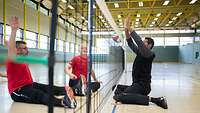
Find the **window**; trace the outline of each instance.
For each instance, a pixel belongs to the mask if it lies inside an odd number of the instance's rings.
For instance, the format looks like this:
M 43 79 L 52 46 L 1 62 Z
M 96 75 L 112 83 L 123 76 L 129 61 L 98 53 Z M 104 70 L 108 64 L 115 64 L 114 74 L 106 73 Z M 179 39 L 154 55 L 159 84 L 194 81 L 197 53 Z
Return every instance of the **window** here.
M 70 52 L 74 53 L 74 43 L 70 43 Z
M 37 34 L 33 32 L 27 31 L 26 32 L 26 37 L 27 47 L 30 48 L 37 48 L 36 44 L 37 38 Z
M 63 45 L 64 45 L 62 40 L 58 40 L 59 46 L 58 47 L 58 51 L 62 51 L 63 53 Z
M 11 27 L 7 25 L 6 26 L 6 41 L 8 41 L 9 41 L 11 33 Z M 16 41 L 22 40 L 21 39 L 22 35 L 21 34 L 21 29 L 18 29 L 16 35 Z M 4 40 L 3 39 L 1 40 L 5 43 L 4 44 L 8 42 L 4 42 Z M 3 34 L 4 32 L 4 25 L 3 27 Z M 3 36 L 1 37 L 3 38 Z
M 26 40 L 27 46 L 29 48 L 36 48 L 36 42 L 31 40 Z
M 164 46 L 164 38 L 162 37 L 155 37 L 157 38 L 153 38 L 154 42 L 154 46 Z
M 199 42 L 200 41 L 200 37 L 198 36 L 196 37 L 195 38 L 195 42 Z
M 179 44 L 179 37 L 165 37 L 165 45 L 168 46 L 178 46 Z
M 64 43 L 66 44 L 66 48 L 65 52 L 70 52 L 69 49 L 70 51 L 69 47 L 70 49 L 69 44 L 69 42 Z
M 76 45 L 76 53 L 79 53 L 79 45 Z
M 180 37 L 180 45 L 185 45 L 189 43 L 193 43 L 193 37 Z
M 44 35 L 40 35 L 40 49 L 44 49 L 47 50 L 48 46 L 48 37 Z
M 110 39 L 102 38 L 97 38 L 97 42 L 98 42 L 96 45 L 98 49 L 99 47 L 99 51 L 97 51 L 97 54 L 109 54 L 109 45 L 108 40 Z
M 42 7 L 40 7 L 40 12 L 41 12 L 47 16 L 48 16 L 48 10 Z
M 197 29 L 197 33 L 200 33 L 200 29 Z
M 33 8 L 36 9 L 37 5 L 30 0 L 28 0 L 26 1 L 26 5 L 28 5 L 28 6 Z

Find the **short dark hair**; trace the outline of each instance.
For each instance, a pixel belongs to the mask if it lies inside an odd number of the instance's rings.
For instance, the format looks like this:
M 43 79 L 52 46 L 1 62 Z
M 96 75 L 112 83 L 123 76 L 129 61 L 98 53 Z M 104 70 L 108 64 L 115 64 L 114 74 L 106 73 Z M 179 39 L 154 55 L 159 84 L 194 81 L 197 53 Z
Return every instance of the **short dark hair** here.
M 154 40 L 153 39 L 149 37 L 145 37 L 145 38 L 147 41 L 147 43 L 152 45 L 151 50 L 154 46 Z
M 20 44 L 26 44 L 26 42 L 24 41 L 16 41 L 16 48 L 18 48 Z

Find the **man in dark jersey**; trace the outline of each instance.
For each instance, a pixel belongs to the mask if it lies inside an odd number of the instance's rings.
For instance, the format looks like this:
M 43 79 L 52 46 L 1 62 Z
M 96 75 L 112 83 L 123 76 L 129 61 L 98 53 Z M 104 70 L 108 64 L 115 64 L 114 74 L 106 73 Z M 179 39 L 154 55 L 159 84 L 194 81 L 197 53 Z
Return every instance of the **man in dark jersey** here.
M 18 22 L 18 18 L 16 17 L 12 17 L 11 22 L 11 27 L 12 31 L 11 32 L 11 36 L 9 40 L 8 51 L 8 59 L 6 62 L 7 75 L 8 83 L 8 87 L 9 93 L 12 99 L 17 102 L 21 102 L 37 104 L 41 104 L 48 105 L 49 101 L 49 93 L 48 95 L 49 86 L 44 84 L 33 82 L 32 78 L 31 73 L 27 64 L 25 63 L 18 63 L 13 60 L 16 55 L 19 55 L 24 56 L 28 55 L 28 49 L 26 45 L 26 42 L 22 41 L 15 41 L 16 33 L 19 24 Z M 58 87 L 54 86 L 53 89 L 54 95 L 65 95 L 63 99 L 53 98 L 53 104 L 56 106 L 72 108 L 76 108 L 76 102 L 73 93 L 72 89 L 68 86 L 64 87 Z
M 128 17 L 125 22 L 125 32 L 126 38 L 128 45 L 131 49 L 136 55 L 136 57 L 132 67 L 132 84 L 131 86 L 123 85 L 117 85 L 117 87 L 115 91 L 115 94 L 113 98 L 118 102 L 129 104 L 149 105 L 149 102 L 155 103 L 157 105 L 165 109 L 167 109 L 168 108 L 166 99 L 164 97 L 160 97 L 156 98 L 150 97 L 147 95 L 150 93 L 151 89 L 151 71 L 153 59 L 155 58 L 155 54 L 151 51 L 152 47 L 153 49 L 154 43 L 153 39 L 148 37 L 143 41 L 142 41 L 140 36 L 133 30 L 130 29 L 131 22 L 130 17 Z M 134 44 L 133 41 L 134 40 L 137 45 Z M 115 87 L 114 85 L 113 90 Z

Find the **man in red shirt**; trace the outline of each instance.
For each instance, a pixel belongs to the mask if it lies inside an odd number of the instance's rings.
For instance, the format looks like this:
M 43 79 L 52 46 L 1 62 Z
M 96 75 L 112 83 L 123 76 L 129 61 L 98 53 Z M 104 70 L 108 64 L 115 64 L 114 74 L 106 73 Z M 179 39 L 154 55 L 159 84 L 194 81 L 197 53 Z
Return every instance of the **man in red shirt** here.
M 23 102 L 28 103 L 41 104 L 48 105 L 49 101 L 49 96 L 48 92 L 49 86 L 44 84 L 33 82 L 32 78 L 31 73 L 27 64 L 25 63 L 18 63 L 13 60 L 13 59 L 16 55 L 20 55 L 24 56 L 28 55 L 28 49 L 26 45 L 26 42 L 22 41 L 15 41 L 16 33 L 19 24 L 18 22 L 18 18 L 16 17 L 12 17 L 11 26 L 12 30 L 11 32 L 11 36 L 9 40 L 8 51 L 8 59 L 6 62 L 7 75 L 8 83 L 8 89 L 12 99 L 17 102 Z M 76 106 L 76 102 L 73 93 L 72 89 L 68 86 L 64 87 L 58 87 L 54 86 L 53 89 L 54 95 L 65 95 L 63 99 L 58 99 L 54 97 L 53 102 L 55 106 L 60 106 L 64 107 L 75 108 Z
M 89 61 L 87 54 L 87 48 L 86 44 L 82 44 L 81 47 L 81 55 L 76 56 L 72 58 L 72 60 L 68 63 L 67 64 L 65 70 L 65 71 L 69 76 L 70 78 L 69 85 L 74 91 L 75 95 L 79 95 L 75 88 L 75 87 L 77 88 L 78 87 L 82 87 L 82 85 L 86 87 L 87 82 L 86 78 L 87 78 L 88 59 Z M 91 88 L 93 92 L 96 92 L 100 87 L 100 81 L 98 81 L 95 74 L 93 70 L 92 69 L 91 75 L 95 82 L 92 82 L 91 84 Z M 82 84 L 80 84 L 80 81 L 82 78 Z M 79 86 L 76 85 L 78 85 L 79 83 Z

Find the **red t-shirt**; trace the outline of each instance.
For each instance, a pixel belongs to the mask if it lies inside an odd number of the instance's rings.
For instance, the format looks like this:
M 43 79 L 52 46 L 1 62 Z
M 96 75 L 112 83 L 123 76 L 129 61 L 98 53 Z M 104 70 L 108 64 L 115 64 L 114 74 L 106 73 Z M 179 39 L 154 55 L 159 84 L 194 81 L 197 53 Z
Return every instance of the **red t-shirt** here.
M 86 56 L 76 56 L 71 60 L 70 65 L 72 65 L 72 71 L 73 69 L 72 73 L 78 77 L 76 78 L 80 78 L 80 75 L 84 75 L 87 79 L 87 69 L 88 57 Z
M 24 63 L 16 63 L 12 61 L 7 61 L 6 64 L 7 75 L 8 83 L 8 89 L 10 94 L 17 89 L 22 87 L 33 83 L 32 77 L 29 69 L 28 65 Z

